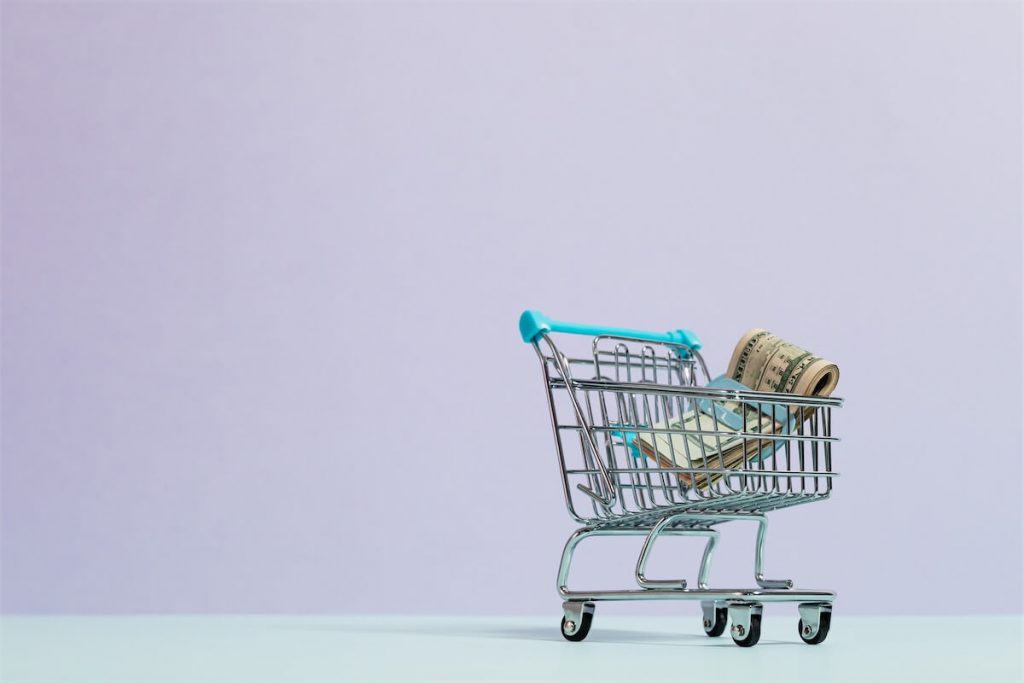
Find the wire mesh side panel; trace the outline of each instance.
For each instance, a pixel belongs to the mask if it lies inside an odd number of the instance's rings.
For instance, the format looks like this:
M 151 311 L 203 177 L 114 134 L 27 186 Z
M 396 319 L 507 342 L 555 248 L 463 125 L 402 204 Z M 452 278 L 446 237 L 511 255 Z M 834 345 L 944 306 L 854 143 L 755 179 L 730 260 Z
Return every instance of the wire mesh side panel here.
M 694 386 L 700 370 L 707 374 L 699 355 L 681 357 L 674 348 L 664 353 L 652 345 L 631 345 L 620 340 L 597 338 L 591 359 L 564 359 L 563 367 L 572 367 L 570 380 L 565 381 L 552 357 L 548 359 L 552 410 L 570 513 L 589 523 L 644 522 L 644 518 L 664 513 L 667 509 L 733 512 L 761 512 L 828 497 L 835 474 L 831 460 L 831 412 L 840 400 L 748 392 L 731 392 Z M 616 499 L 610 508 L 580 491 L 581 486 L 592 491 L 603 491 L 601 464 L 608 473 Z M 572 403 L 574 398 L 584 418 L 581 422 Z

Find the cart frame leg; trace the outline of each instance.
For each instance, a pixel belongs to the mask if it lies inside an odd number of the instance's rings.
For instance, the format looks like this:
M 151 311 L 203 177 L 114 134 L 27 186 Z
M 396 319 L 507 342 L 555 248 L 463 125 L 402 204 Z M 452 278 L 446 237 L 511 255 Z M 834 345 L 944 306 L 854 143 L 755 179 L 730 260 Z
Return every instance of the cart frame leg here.
M 669 515 L 659 521 L 652 527 L 582 527 L 571 534 L 564 547 L 558 571 L 557 588 L 563 599 L 574 602 L 593 599 L 651 599 L 675 597 L 698 600 L 698 595 L 703 592 L 707 599 L 737 598 L 750 591 L 723 590 L 718 592 L 707 588 L 712 557 L 720 535 L 710 526 L 729 521 L 753 521 L 758 523 L 754 563 L 754 578 L 763 595 L 768 596 L 764 591 L 779 594 L 770 601 L 812 602 L 808 595 L 822 596 L 813 602 L 831 602 L 835 594 L 825 591 L 817 591 L 793 593 L 791 599 L 782 596 L 794 586 L 791 579 L 764 579 L 764 558 L 767 528 L 767 517 L 762 514 L 712 513 L 697 513 L 690 512 Z M 642 591 L 603 591 L 578 592 L 568 589 L 568 580 L 575 549 L 581 541 L 592 536 L 646 536 L 635 570 L 635 578 Z M 662 580 L 646 578 L 645 569 L 655 542 L 662 535 L 679 536 L 704 536 L 708 538 L 700 564 L 697 590 L 688 590 L 685 579 Z M 680 521 L 690 522 L 695 526 L 684 528 L 671 528 L 670 525 Z
M 708 538 L 702 557 L 698 574 L 698 588 L 703 589 L 707 588 L 711 561 L 714 549 L 720 536 L 719 532 L 708 528 L 674 529 L 665 530 L 666 526 L 676 520 L 677 515 L 665 518 L 653 527 L 647 535 L 637 562 L 635 573 L 637 584 L 644 588 L 657 588 L 661 587 L 686 589 L 687 583 L 686 579 L 666 580 L 660 580 L 648 579 L 645 575 L 646 566 L 652 549 L 657 538 L 662 535 L 683 536 L 703 536 Z
M 759 523 L 755 548 L 755 581 L 760 588 L 769 589 L 789 589 L 793 587 L 793 581 L 788 579 L 764 579 L 764 553 L 765 539 L 767 531 L 767 519 L 765 515 L 750 515 L 749 519 L 754 519 Z
M 586 527 L 576 530 L 568 539 L 563 550 L 558 573 L 558 593 L 568 600 L 571 592 L 567 585 L 572 561 L 576 548 L 581 541 L 592 536 L 647 536 L 636 565 L 635 579 L 642 588 L 649 589 L 660 588 L 674 590 L 685 590 L 688 582 L 684 579 L 664 580 L 648 579 L 644 573 L 655 540 L 662 535 L 675 536 L 703 536 L 708 538 L 702 557 L 698 573 L 698 589 L 706 589 L 714 550 L 720 535 L 718 531 L 711 529 L 666 529 L 665 527 L 673 519 L 664 520 L 650 530 L 639 528 L 602 528 Z

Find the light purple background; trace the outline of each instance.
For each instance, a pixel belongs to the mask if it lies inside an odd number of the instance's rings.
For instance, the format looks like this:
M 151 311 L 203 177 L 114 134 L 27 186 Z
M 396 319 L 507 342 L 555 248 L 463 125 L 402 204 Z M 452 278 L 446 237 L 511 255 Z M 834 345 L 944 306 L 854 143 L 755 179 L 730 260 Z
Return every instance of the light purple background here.
M 838 590 L 844 613 L 1014 612 L 1021 610 L 1021 16 L 1017 3 L 802 3 L 786 4 L 392 4 L 3 4 L 3 351 L 2 608 L 9 612 L 360 612 L 559 613 L 553 584 L 557 555 L 572 526 L 564 510 L 536 360 L 516 336 L 517 314 L 528 306 L 565 319 L 659 329 L 687 326 L 702 334 L 713 371 L 722 371 L 742 331 L 762 325 L 840 362 L 846 407 L 835 417 L 841 475 L 832 502 L 776 513 L 767 547 L 769 574 Z M 580 550 L 580 584 L 629 587 L 635 542 Z M 712 583 L 750 585 L 752 529 L 726 529 Z M 657 573 L 694 575 L 696 545 L 659 559 Z M 679 611 L 679 604 L 633 609 Z

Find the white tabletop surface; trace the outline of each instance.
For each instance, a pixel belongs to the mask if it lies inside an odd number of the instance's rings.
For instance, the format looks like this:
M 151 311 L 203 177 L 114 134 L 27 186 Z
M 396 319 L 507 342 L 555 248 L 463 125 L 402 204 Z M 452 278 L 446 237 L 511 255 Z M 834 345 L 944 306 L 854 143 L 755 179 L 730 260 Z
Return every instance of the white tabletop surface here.
M 1022 617 L 852 617 L 836 614 L 828 640 L 820 646 L 806 646 L 797 639 L 795 610 L 766 611 L 760 644 L 747 650 L 734 646 L 727 634 L 714 640 L 703 635 L 696 617 L 619 617 L 599 604 L 592 630 L 584 643 L 565 642 L 557 630 L 559 614 L 545 618 L 351 616 L 4 617 L 0 623 L 0 678 L 4 681 L 95 681 L 104 683 L 158 681 L 672 681 L 1022 681 Z

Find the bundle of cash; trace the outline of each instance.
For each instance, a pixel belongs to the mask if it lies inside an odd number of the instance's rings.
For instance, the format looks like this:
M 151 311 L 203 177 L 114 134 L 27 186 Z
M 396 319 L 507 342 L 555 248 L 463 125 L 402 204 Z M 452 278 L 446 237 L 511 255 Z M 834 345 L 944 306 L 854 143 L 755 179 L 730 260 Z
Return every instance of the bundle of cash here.
M 691 469 L 695 471 L 678 473 L 679 479 L 688 486 L 697 486 L 703 489 L 721 478 L 724 474 L 721 470 L 738 468 L 761 452 L 763 458 L 774 451 L 774 442 L 750 435 L 768 435 L 786 432 L 786 419 L 776 420 L 770 415 L 750 408 L 740 408 L 736 414 L 745 413 L 741 425 L 717 419 L 701 409 L 686 412 L 684 416 L 652 425 L 656 429 L 673 430 L 669 432 L 638 432 L 634 444 L 643 454 L 652 459 L 657 458 L 662 466 Z
M 652 425 L 654 429 L 665 429 L 671 432 L 638 432 L 632 445 L 649 458 L 658 460 L 662 466 L 695 470 L 677 474 L 684 484 L 705 489 L 724 476 L 722 470 L 742 468 L 750 459 L 770 457 L 783 441 L 763 438 L 775 434 L 792 433 L 798 420 L 806 419 L 810 412 L 800 415 L 786 410 L 781 406 L 706 399 L 697 402 L 697 407 L 678 418 Z M 774 335 L 766 330 L 758 328 L 746 332 L 736 346 L 726 374 L 708 386 L 815 396 L 829 396 L 838 384 L 839 370 L 836 365 Z
M 755 391 L 788 393 L 809 396 L 829 396 L 836 387 L 839 377 L 839 369 L 835 364 L 782 339 L 766 330 L 755 328 L 743 335 L 732 354 L 727 376 Z

